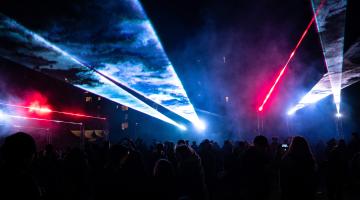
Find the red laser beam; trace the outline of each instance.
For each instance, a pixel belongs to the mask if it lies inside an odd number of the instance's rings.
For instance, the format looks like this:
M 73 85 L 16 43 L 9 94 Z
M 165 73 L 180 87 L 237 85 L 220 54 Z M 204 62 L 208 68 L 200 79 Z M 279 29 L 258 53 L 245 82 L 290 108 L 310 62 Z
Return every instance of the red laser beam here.
M 55 113 L 67 115 L 79 117 L 91 118 L 95 119 L 106 120 L 106 118 L 102 117 L 91 116 L 77 113 L 66 112 L 60 111 L 52 110 L 46 107 L 32 106 L 24 106 L 11 104 L 5 103 L 0 103 L 0 105 L 2 105 L 14 107 L 20 108 L 29 109 L 30 112 L 37 111 L 41 113 Z
M 16 115 L 4 114 L 2 115 L 13 118 L 22 119 L 30 120 L 43 121 L 51 122 L 60 123 L 72 124 L 77 125 L 82 125 L 82 123 L 72 122 L 57 120 L 53 120 L 40 118 L 30 117 Z
M 291 53 L 287 61 L 279 73 L 275 81 L 270 89 L 267 94 L 261 105 L 260 107 L 259 105 L 258 111 L 263 111 L 263 109 L 266 103 L 270 97 L 275 88 L 283 75 L 285 71 L 295 54 L 300 45 L 308 32 L 311 26 L 314 22 L 317 15 L 319 11 L 322 7 L 324 4 L 326 0 L 323 0 L 317 9 L 311 20 L 307 26 L 305 30 L 301 36 L 295 47 Z

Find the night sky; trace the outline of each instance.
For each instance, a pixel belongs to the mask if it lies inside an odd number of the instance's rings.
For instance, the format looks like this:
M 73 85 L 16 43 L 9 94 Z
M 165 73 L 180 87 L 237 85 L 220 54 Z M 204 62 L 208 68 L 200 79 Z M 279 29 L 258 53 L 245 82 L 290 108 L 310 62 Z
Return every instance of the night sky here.
M 250 1 L 230 0 L 200 0 L 196 1 L 188 0 L 142 0 L 141 2 L 162 44 L 199 116 L 219 125 L 212 125 L 215 132 L 222 132 L 229 131 L 238 136 L 246 134 L 253 135 L 256 125 L 257 108 L 301 35 L 313 15 L 310 0 L 296 0 L 292 1 L 284 0 L 271 1 L 265 0 Z M 317 135 L 329 137 L 334 135 L 334 118 L 335 108 L 330 97 L 314 106 L 301 111 L 295 119 L 287 119 L 286 112 L 293 105 L 319 80 L 326 71 L 320 40 L 314 25 L 303 42 L 280 83 L 265 108 L 264 117 L 266 135 L 277 135 L 286 134 L 287 124 L 291 124 L 290 131 L 305 135 Z M 21 3 L 8 0 L 3 0 L 0 4 L 0 11 L 28 27 L 41 29 L 43 24 L 51 24 L 54 17 L 65 16 L 67 12 L 72 12 L 65 6 L 67 1 L 25 1 Z M 359 83 L 343 90 L 344 130 L 348 132 L 359 129 L 358 121 L 360 116 L 360 97 L 358 93 L 360 88 Z M 360 30 L 358 23 L 360 7 L 357 0 L 349 0 L 348 3 L 344 52 L 360 38 Z M 68 19 L 69 23 L 75 19 Z

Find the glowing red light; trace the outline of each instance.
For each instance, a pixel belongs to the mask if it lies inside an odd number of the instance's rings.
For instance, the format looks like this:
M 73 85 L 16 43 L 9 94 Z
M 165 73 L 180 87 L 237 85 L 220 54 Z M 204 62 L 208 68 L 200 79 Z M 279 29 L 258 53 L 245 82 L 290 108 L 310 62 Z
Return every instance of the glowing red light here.
M 40 106 L 40 105 L 38 101 L 34 101 L 36 102 L 32 102 L 28 109 L 29 109 L 29 112 L 35 112 L 39 114 L 47 114 L 52 112 L 51 109 L 50 110 L 47 106 L 43 107 L 45 106 Z
M 77 113 L 65 112 L 60 111 L 52 110 L 47 107 L 40 107 L 39 104 L 35 103 L 29 106 L 24 106 L 11 104 L 5 103 L 0 103 L 2 105 L 27 109 L 29 109 L 29 112 L 35 112 L 39 114 L 54 113 L 62 114 L 67 115 L 79 117 L 91 118 L 96 119 L 105 120 L 107 119 L 103 117 L 99 117 L 87 115 Z
M 60 111 L 52 111 L 50 112 L 56 113 L 68 115 L 79 117 L 91 118 L 96 119 L 106 120 L 106 118 L 102 117 L 98 117 L 86 115 L 77 113 L 64 112 Z
M 291 61 L 300 45 L 308 32 L 308 31 L 313 23 L 314 23 L 316 17 L 319 11 L 322 7 L 326 0 L 325 0 L 323 1 L 322 1 L 314 15 L 301 36 L 295 47 L 291 53 L 287 61 L 279 73 L 275 81 L 270 89 L 267 94 L 261 105 L 260 107 L 259 105 L 258 111 L 260 112 L 263 110 L 264 106 L 270 97 L 276 86 L 280 80 L 284 73 L 287 67 Z

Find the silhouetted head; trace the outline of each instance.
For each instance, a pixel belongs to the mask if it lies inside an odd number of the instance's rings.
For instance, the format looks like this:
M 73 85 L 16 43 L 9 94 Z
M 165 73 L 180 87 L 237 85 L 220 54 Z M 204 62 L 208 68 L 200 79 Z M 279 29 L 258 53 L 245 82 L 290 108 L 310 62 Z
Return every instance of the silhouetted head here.
M 346 143 L 344 139 L 340 139 L 338 143 L 338 148 L 340 148 L 345 149 L 346 147 Z
M 47 144 L 45 147 L 45 151 L 49 153 L 53 152 L 54 150 L 53 145 L 51 144 Z
M 156 150 L 157 152 L 161 152 L 165 150 L 165 148 L 163 144 L 162 143 L 158 143 L 156 146 Z
M 128 157 L 130 153 L 130 150 L 126 147 L 122 145 L 118 144 L 111 146 L 109 153 L 110 159 L 110 161 L 114 164 L 123 164 L 125 162 Z
M 13 164 L 21 166 L 25 166 L 31 163 L 33 157 L 36 152 L 36 145 L 34 140 L 33 137 L 27 134 L 22 132 L 18 132 L 6 138 L 2 147 L 2 153 L 4 161 L 9 164 Z
M 185 145 L 186 144 L 185 140 L 178 140 L 177 145 Z
M 177 160 L 181 162 L 181 161 L 186 160 L 191 157 L 192 157 L 193 153 L 194 153 L 188 146 L 183 144 L 184 145 L 179 145 L 177 146 L 175 151 Z
M 253 142 L 255 147 L 258 149 L 264 150 L 268 148 L 269 144 L 268 145 L 268 141 L 266 137 L 262 135 L 257 136 L 255 137 Z
M 202 152 L 204 152 L 212 150 L 213 146 L 211 142 L 207 139 L 206 139 L 202 141 L 199 146 L 199 150 Z
M 327 141 L 327 146 L 330 148 L 334 147 L 334 145 L 335 147 L 337 142 L 335 138 L 331 138 L 331 139 Z
M 233 145 L 231 141 L 229 140 L 225 140 L 224 142 L 223 149 L 225 153 L 232 153 L 233 149 Z
M 359 134 L 357 132 L 353 132 L 352 134 L 352 138 L 351 139 L 355 140 L 359 140 Z
M 238 141 L 237 145 L 239 147 L 237 148 L 244 149 L 248 146 L 247 145 L 245 141 Z
M 272 137 L 271 140 L 272 138 L 272 143 L 278 143 L 278 137 Z
M 304 138 L 300 136 L 295 136 L 292 141 L 288 151 L 287 154 L 289 155 L 293 155 L 297 156 L 306 157 L 312 158 L 312 155 L 309 144 L 308 143 L 305 138 Z
M 155 164 L 153 174 L 156 177 L 165 178 L 169 177 L 173 177 L 174 175 L 174 170 L 172 165 L 168 160 L 164 159 L 159 159 Z

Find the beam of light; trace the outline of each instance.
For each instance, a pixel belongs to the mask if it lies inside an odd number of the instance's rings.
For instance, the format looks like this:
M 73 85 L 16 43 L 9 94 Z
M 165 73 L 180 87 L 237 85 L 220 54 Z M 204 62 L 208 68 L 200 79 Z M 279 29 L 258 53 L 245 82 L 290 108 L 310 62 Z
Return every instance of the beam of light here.
M 5 114 L 4 112 L 3 115 L 4 117 L 8 117 L 17 119 L 30 120 L 42 121 L 58 123 L 70 124 L 77 125 L 82 125 L 82 123 L 75 122 L 63 121 L 59 120 L 55 120 L 40 118 L 33 117 L 29 117 L 17 115 Z
M 125 63 L 117 62 L 116 65 L 106 65 L 114 70 L 103 69 L 102 72 L 114 78 L 118 81 L 125 84 L 134 89 L 147 98 L 163 106 L 193 123 L 198 123 L 199 119 L 193 105 L 190 101 L 186 92 L 173 66 L 166 53 L 156 32 L 139 0 L 132 0 L 131 7 L 137 9 L 133 9 L 133 16 L 141 15 L 145 20 L 141 23 L 133 23 L 125 21 L 122 24 L 124 29 L 123 33 L 138 35 L 136 40 L 143 41 L 152 41 L 153 44 L 149 43 L 143 43 L 142 48 L 137 47 L 135 51 L 147 59 L 142 62 L 137 63 L 134 59 L 131 67 Z M 125 66 L 133 68 L 140 65 L 145 70 L 141 70 L 146 73 L 135 72 L 137 79 L 128 79 L 128 73 L 117 73 L 109 74 L 109 72 L 125 72 L 120 68 Z M 149 67 L 143 64 L 149 61 L 146 60 L 157 60 L 157 62 L 152 65 L 149 71 Z M 145 85 L 150 88 L 154 88 L 151 90 L 141 88 Z M 150 48 L 152 52 L 149 58 L 147 52 Z M 141 31 L 140 38 L 138 29 Z M 146 51 L 142 51 L 141 49 L 147 49 Z M 140 43 L 136 41 L 133 43 Z M 114 28 L 113 31 L 117 31 Z
M 314 104 L 323 99 L 333 94 L 330 82 L 329 75 L 325 74 L 321 80 L 316 84 L 313 87 L 306 95 L 302 97 L 298 103 L 293 107 L 289 110 L 293 110 L 293 112 L 295 112 L 312 104 Z M 342 84 L 341 88 L 343 89 L 360 81 L 360 63 L 358 64 L 351 63 L 347 62 L 348 64 L 344 65 L 349 67 L 349 69 L 343 72 Z
M 320 38 L 326 65 L 328 72 L 335 105 L 338 113 L 340 112 L 341 92 L 342 77 L 343 59 L 344 38 L 346 13 L 347 0 L 328 0 L 324 7 L 316 18 L 317 26 Z M 312 4 L 315 11 L 316 6 L 321 3 L 320 0 L 312 0 Z
M 39 130 L 49 131 L 51 129 L 49 128 L 43 128 L 39 127 L 27 126 L 17 125 L 13 125 L 13 127 L 18 128 L 32 129 Z
M 338 118 L 341 118 L 342 116 L 342 114 L 338 112 L 334 115 Z
M 341 84 L 340 89 L 343 89 L 360 81 L 360 42 L 358 41 L 351 45 L 342 57 L 342 50 L 334 45 L 335 49 L 339 49 L 340 55 L 337 55 L 333 61 L 343 57 L 343 69 L 341 75 Z M 300 99 L 300 101 L 291 109 L 297 110 L 301 109 L 309 105 L 314 104 L 328 96 L 333 94 L 334 96 L 334 103 L 335 101 L 335 96 L 338 96 L 336 102 L 339 102 L 339 90 L 336 95 L 334 93 L 333 87 L 334 79 L 334 74 L 326 73 L 311 89 L 307 94 Z M 340 9 L 341 13 L 337 13 L 336 17 L 345 17 L 345 11 Z M 341 28 L 341 26 L 337 26 L 336 22 L 329 22 L 328 25 L 330 27 L 337 27 Z M 320 23 L 318 27 L 319 31 L 324 24 L 323 19 Z M 327 17 L 324 13 L 323 16 L 320 12 L 319 17 L 322 16 L 321 20 L 322 19 Z M 340 104 L 338 104 L 337 109 L 337 113 L 340 113 Z M 337 4 L 341 7 L 343 7 L 342 4 Z M 344 39 L 340 38 L 340 43 Z M 331 59 L 325 59 L 330 61 L 327 63 L 330 63 Z
M 275 81 L 272 85 L 261 105 L 259 106 L 258 111 L 263 111 L 263 109 L 266 103 L 270 97 L 275 88 L 280 80 L 289 64 L 293 58 L 296 52 L 303 40 L 307 34 L 310 28 L 314 22 L 316 16 L 326 0 L 323 0 L 322 2 L 313 16 L 311 20 L 308 24 L 305 30 L 301 36 L 295 47 L 292 51 L 284 66 L 282 68 L 280 72 L 279 72 Z
M 82 114 L 69 112 L 58 111 L 54 110 L 45 107 L 33 106 L 35 105 L 27 106 L 17 105 L 13 104 L 5 103 L 0 102 L 0 105 L 2 105 L 14 107 L 20 108 L 29 109 L 30 113 L 32 111 L 38 111 L 41 113 L 55 113 L 67 115 L 79 117 L 90 118 L 95 119 L 106 120 L 106 118 L 104 117 L 99 117 Z
M 73 55 L 97 71 L 112 79 L 120 85 L 127 87 L 151 101 L 156 103 L 193 123 L 197 123 L 198 116 L 174 67 L 166 53 L 160 40 L 150 20 L 142 6 L 140 0 L 128 0 L 124 1 L 110 0 L 102 2 L 95 0 L 90 0 L 86 1 L 70 1 L 65 3 L 72 7 L 82 7 L 82 12 L 75 13 L 69 12 L 65 14 L 61 13 L 57 16 L 53 16 L 52 20 L 56 25 L 56 30 L 44 20 L 38 20 L 37 23 L 42 26 L 38 26 L 34 30 L 58 47 L 56 50 L 65 49 L 68 56 Z M 79 60 L 75 59 L 72 61 L 76 62 Z
M 48 75 L 53 78 L 69 83 L 79 88 L 115 102 L 156 118 L 173 125 L 178 126 L 178 123 L 169 118 L 150 106 L 135 97 L 119 87 L 115 83 L 95 72 L 81 61 L 64 50 L 53 44 L 44 38 L 21 25 L 14 20 L 0 13 L 0 40 L 13 48 L 9 49 L 6 45 L 0 45 L 0 56 L 29 68 Z

